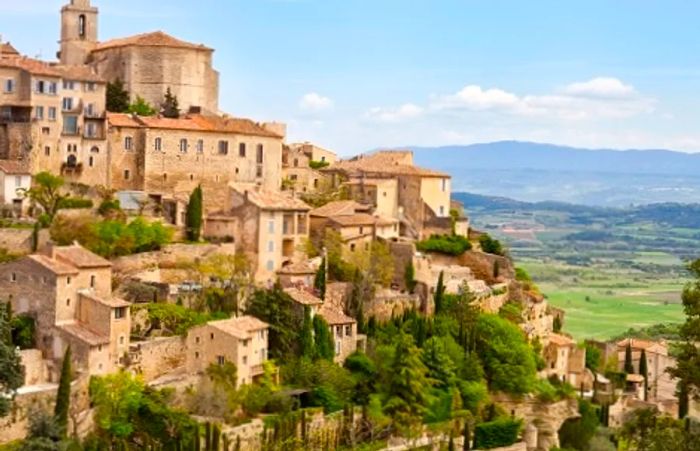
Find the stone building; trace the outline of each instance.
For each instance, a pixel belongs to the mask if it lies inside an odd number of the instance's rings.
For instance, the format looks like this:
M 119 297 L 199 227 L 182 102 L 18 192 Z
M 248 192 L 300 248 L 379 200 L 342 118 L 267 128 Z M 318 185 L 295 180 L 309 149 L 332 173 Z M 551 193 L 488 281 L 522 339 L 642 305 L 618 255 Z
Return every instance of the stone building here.
M 207 216 L 204 229 L 205 236 L 232 236 L 235 242 L 237 250 L 243 252 L 249 257 L 255 272 L 256 282 L 271 284 L 275 281 L 279 270 L 291 263 L 301 262 L 304 258 L 303 246 L 309 235 L 309 221 L 308 214 L 310 207 L 300 200 L 277 191 L 267 189 L 261 186 L 245 184 L 231 184 L 225 209 Z
M 322 166 L 334 163 L 337 159 L 336 154 L 330 151 L 309 143 L 291 144 L 284 147 L 282 158 L 282 176 L 287 188 L 297 192 L 311 192 L 329 186 L 330 177 L 319 170 Z
M 636 339 L 624 339 L 616 343 L 614 352 L 617 358 L 620 371 L 624 370 L 625 355 L 627 346 L 630 345 L 632 352 L 632 362 L 636 373 L 639 374 L 639 364 L 643 349 L 646 356 L 648 376 L 647 380 L 648 400 L 653 401 L 660 401 L 664 400 L 675 399 L 676 382 L 666 371 L 669 367 L 674 367 L 676 363 L 674 358 L 669 355 L 667 342 L 661 341 L 655 341 Z
M 208 367 L 215 364 L 222 365 L 227 362 L 235 364 L 237 371 L 237 385 L 250 383 L 264 374 L 264 364 L 267 359 L 268 347 L 268 324 L 252 316 L 243 316 L 223 320 L 211 321 L 203 325 L 192 328 L 188 331 L 185 348 L 187 353 L 186 363 L 188 372 L 193 373 L 205 372 Z
M 0 160 L 0 210 L 3 205 L 11 208 L 14 214 L 21 215 L 27 206 L 27 202 L 21 194 L 21 190 L 25 190 L 31 188 L 31 175 L 26 165 L 22 162 L 7 160 Z
M 114 371 L 122 365 L 122 358 L 128 350 L 131 324 L 130 319 L 129 303 L 112 296 L 112 271 L 110 262 L 76 244 L 62 247 L 49 245 L 44 253 L 33 254 L 0 266 L 0 296 L 9 299 L 15 312 L 28 314 L 34 318 L 36 323 L 36 344 L 48 361 L 60 362 L 67 346 L 71 346 L 77 368 L 92 374 L 106 374 Z M 55 371 L 50 379 L 54 380 L 58 375 Z
M 88 184 L 104 184 L 106 169 L 105 102 L 106 82 L 87 66 L 68 66 L 48 63 L 20 56 L 6 56 L 0 58 L 0 160 L 24 161 L 32 174 L 45 171 L 63 175 L 70 181 Z
M 545 369 L 541 372 L 545 377 L 549 377 L 553 376 L 562 382 L 567 382 L 577 389 L 583 385 L 584 390 L 592 389 L 593 379 L 593 374 L 585 366 L 585 348 L 579 347 L 575 341 L 569 337 L 561 334 L 551 333 L 548 338 L 543 353 L 545 364 Z
M 450 233 L 452 229 L 452 220 L 450 216 L 451 200 L 451 178 L 449 174 L 418 167 L 413 164 L 413 153 L 409 151 L 381 151 L 366 155 L 361 155 L 352 159 L 339 161 L 322 171 L 333 176 L 333 183 L 338 186 L 345 184 L 349 189 L 351 197 L 361 203 L 372 205 L 376 214 L 391 217 L 401 222 L 401 235 L 416 238 L 423 238 L 433 233 Z M 468 224 L 463 217 L 456 224 L 457 233 L 465 235 L 468 231 Z
M 227 200 L 229 182 L 258 184 L 269 190 L 278 190 L 281 178 L 281 157 L 283 136 L 279 135 L 280 129 L 273 124 L 259 124 L 247 119 L 195 114 L 189 114 L 176 119 L 110 113 L 108 117 L 110 158 L 109 173 L 109 186 L 115 190 L 142 191 L 146 192 L 159 203 L 165 199 L 182 198 L 186 200 L 197 184 L 203 186 L 205 211 L 220 210 Z

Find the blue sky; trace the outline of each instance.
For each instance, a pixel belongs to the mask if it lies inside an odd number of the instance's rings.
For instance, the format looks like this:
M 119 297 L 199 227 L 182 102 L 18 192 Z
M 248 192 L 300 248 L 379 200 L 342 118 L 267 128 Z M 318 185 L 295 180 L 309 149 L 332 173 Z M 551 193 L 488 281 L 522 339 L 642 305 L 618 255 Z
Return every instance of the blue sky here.
M 185 40 L 204 43 L 216 49 L 215 66 L 221 73 L 221 109 L 239 116 L 288 122 L 291 140 L 311 140 L 347 155 L 379 147 L 461 144 L 507 139 L 517 139 L 590 147 L 631 148 L 667 148 L 700 152 L 700 35 L 697 31 L 700 2 L 635 0 L 584 1 L 410 0 L 92 0 L 100 9 L 100 39 L 105 39 L 160 29 Z M 25 53 L 49 58 L 56 53 L 61 0 L 0 0 L 0 33 Z

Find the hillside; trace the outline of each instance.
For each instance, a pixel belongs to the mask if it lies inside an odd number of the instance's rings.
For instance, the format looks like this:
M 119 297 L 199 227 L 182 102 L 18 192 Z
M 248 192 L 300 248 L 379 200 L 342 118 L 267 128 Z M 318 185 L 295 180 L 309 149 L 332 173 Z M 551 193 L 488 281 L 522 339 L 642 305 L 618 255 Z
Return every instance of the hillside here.
M 494 196 L 504 196 L 534 202 L 550 200 L 597 206 L 622 206 L 660 202 L 674 202 L 689 203 L 700 202 L 700 180 L 695 176 L 700 170 L 700 154 L 690 154 L 665 150 L 628 150 L 622 151 L 605 149 L 593 150 L 525 142 L 505 141 L 494 143 L 431 148 L 414 146 L 416 163 L 450 172 L 453 176 L 454 190 Z

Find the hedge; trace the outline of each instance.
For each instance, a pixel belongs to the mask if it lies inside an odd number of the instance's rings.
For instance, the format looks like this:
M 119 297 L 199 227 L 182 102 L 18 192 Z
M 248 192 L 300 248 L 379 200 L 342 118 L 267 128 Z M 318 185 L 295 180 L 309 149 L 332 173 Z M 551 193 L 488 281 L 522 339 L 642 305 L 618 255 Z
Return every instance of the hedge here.
M 89 209 L 93 207 L 93 201 L 89 199 L 79 198 L 73 198 L 69 197 L 63 199 L 59 201 L 59 209 Z
M 513 445 L 518 439 L 518 435 L 523 422 L 509 418 L 501 418 L 493 421 L 477 424 L 475 428 L 474 441 L 474 449 L 488 449 Z
M 435 252 L 454 256 L 458 256 L 471 249 L 471 244 L 466 237 L 459 235 L 432 235 L 427 239 L 416 243 L 417 250 L 424 252 Z

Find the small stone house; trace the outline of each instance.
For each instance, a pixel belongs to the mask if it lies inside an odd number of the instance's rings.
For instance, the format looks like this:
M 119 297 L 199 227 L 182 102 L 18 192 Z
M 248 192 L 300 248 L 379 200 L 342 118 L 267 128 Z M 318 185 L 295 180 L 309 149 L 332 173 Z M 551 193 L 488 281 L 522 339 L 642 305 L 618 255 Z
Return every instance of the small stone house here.
M 25 190 L 30 188 L 32 179 L 29 169 L 24 163 L 20 161 L 0 160 L 0 207 L 4 206 L 10 207 L 15 215 L 21 215 L 24 211 L 27 205 L 27 201 L 19 194 L 19 190 Z
M 592 388 L 593 378 L 592 374 L 585 366 L 585 348 L 579 347 L 574 340 L 567 336 L 559 334 L 553 333 L 549 335 L 544 351 L 545 367 L 542 374 L 546 377 L 554 376 L 562 382 L 567 382 L 578 389 L 583 385 L 584 390 L 588 390 Z
M 625 355 L 627 346 L 630 345 L 632 352 L 632 362 L 636 373 L 639 374 L 639 367 L 642 351 L 644 351 L 647 361 L 648 380 L 647 378 L 648 400 L 660 400 L 675 399 L 675 393 L 676 381 L 666 372 L 667 368 L 675 366 L 675 359 L 668 354 L 668 344 L 664 341 L 655 341 L 636 339 L 632 338 L 619 341 L 616 344 L 616 354 L 620 370 L 624 370 Z
M 222 365 L 227 362 L 235 364 L 237 371 L 237 382 L 239 386 L 252 382 L 264 374 L 264 364 L 267 359 L 268 351 L 268 324 L 252 316 L 243 316 L 224 320 L 212 321 L 189 330 L 186 339 L 186 365 L 189 373 L 204 373 L 210 365 Z
M 294 287 L 300 286 L 309 288 L 313 286 L 316 273 L 320 265 L 320 261 L 309 260 L 296 263 L 291 263 L 282 267 L 277 273 L 279 282 L 283 288 Z

